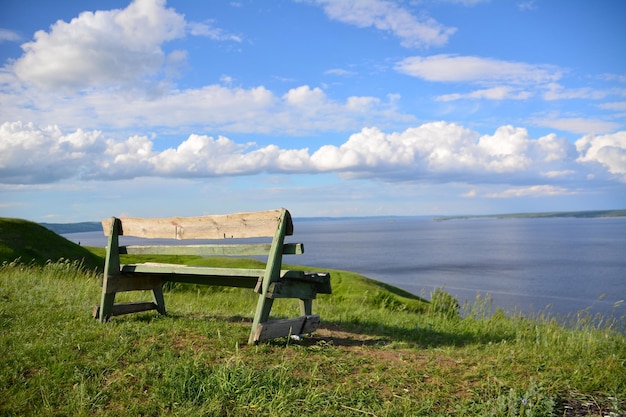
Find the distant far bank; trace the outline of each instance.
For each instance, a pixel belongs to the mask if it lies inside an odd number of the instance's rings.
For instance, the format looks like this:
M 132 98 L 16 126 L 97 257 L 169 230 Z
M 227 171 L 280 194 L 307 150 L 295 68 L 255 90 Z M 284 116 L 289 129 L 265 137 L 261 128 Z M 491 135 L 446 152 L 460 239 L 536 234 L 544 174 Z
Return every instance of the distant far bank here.
M 620 210 L 602 210 L 582 211 L 562 212 L 564 211 L 552 212 L 524 213 L 498 214 L 484 215 L 466 215 L 433 217 L 434 221 L 455 220 L 487 218 L 500 219 L 514 219 L 537 218 L 603 218 L 626 217 L 626 209 Z
M 554 212 L 524 213 L 477 215 L 434 216 L 375 216 L 353 217 L 307 217 L 297 218 L 297 220 L 304 221 L 316 221 L 353 220 L 372 218 L 385 218 L 416 217 L 431 218 L 436 221 L 453 220 L 476 219 L 484 218 L 505 219 L 542 218 L 595 218 L 626 217 L 626 208 L 619 210 L 608 210 L 576 211 L 568 212 L 564 211 Z M 41 225 L 58 234 L 62 234 L 101 231 L 101 222 L 92 222 L 64 223 L 40 223 Z

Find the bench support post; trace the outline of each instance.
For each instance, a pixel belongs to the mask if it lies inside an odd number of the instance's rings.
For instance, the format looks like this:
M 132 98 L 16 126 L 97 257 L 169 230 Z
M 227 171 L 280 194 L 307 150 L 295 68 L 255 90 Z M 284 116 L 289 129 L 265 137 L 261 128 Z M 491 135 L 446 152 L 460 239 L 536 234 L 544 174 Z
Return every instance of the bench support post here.
M 119 242 L 118 234 L 119 236 L 120 223 L 119 219 L 115 219 L 111 224 L 106 254 L 101 300 L 98 318 L 100 322 L 108 321 L 112 312 L 116 293 L 109 290 L 109 277 L 116 277 L 120 275 Z
M 312 314 L 312 306 L 313 300 L 311 299 L 300 299 L 300 306 L 301 314 L 307 316 L 313 315 Z
M 277 281 L 280 277 L 280 273 L 282 266 L 282 250 L 287 229 L 287 224 L 291 224 L 290 213 L 284 209 L 281 214 L 281 220 L 273 238 L 261 287 L 261 294 L 259 294 L 259 298 L 248 342 L 250 344 L 257 343 L 257 329 L 260 323 L 266 322 L 269 318 L 269 314 L 273 304 L 273 299 L 268 297 L 268 291 L 271 283 Z

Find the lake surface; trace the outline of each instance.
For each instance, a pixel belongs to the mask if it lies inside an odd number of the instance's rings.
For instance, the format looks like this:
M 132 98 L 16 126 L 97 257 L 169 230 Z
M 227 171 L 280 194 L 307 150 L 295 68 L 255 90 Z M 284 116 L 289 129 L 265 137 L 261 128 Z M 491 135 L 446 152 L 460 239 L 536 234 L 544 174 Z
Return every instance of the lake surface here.
M 323 219 L 294 219 L 294 236 L 286 238 L 288 242 L 304 242 L 305 254 L 286 258 L 286 262 L 320 268 L 351 270 L 428 298 L 435 288 L 441 288 L 458 298 L 461 304 L 474 300 L 477 294 L 490 294 L 494 306 L 509 312 L 518 311 L 526 314 L 547 311 L 560 315 L 574 314 L 587 308 L 593 313 L 623 317 L 626 313 L 626 289 L 626 218 L 594 218 L 479 219 L 438 221 L 422 217 Z M 106 246 L 106 238 L 99 232 L 64 234 L 67 239 L 89 246 Z M 128 238 L 127 243 L 138 242 Z

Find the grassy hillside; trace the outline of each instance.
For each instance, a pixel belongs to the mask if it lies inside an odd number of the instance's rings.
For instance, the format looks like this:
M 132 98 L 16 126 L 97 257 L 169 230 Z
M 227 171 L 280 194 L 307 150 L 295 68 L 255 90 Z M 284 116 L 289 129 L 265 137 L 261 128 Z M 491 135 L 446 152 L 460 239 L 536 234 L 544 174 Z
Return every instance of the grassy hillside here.
M 568 327 L 547 316 L 527 317 L 492 314 L 488 296 L 462 308 L 465 314 L 459 315 L 456 300 L 440 290 L 432 295 L 431 304 L 395 288 L 347 271 L 331 270 L 333 295 L 321 295 L 314 303 L 314 312 L 320 314 L 323 324 L 315 334 L 303 340 L 279 339 L 255 346 L 245 345 L 256 306 L 256 294 L 250 290 L 186 285 L 175 286 L 164 293 L 169 315 L 161 316 L 152 312 L 117 317 L 101 325 L 90 314 L 100 295 L 100 274 L 83 268 L 63 254 L 64 261 L 25 265 L 14 262 L 0 264 L 0 352 L 0 416 L 122 416 L 305 416 L 621 416 L 626 409 L 626 337 L 615 320 L 580 313 L 569 318 Z M 32 242 L 61 242 L 26 223 L 21 223 L 30 233 L 29 249 L 15 247 L 19 239 L 9 239 L 13 253 L 49 254 L 50 248 L 41 248 Z M 168 257 L 155 260 L 246 267 L 258 261 Z M 276 319 L 298 312 L 297 301 L 278 299 L 273 307 Z M 123 293 L 117 301 L 127 301 L 150 295 Z M 103 249 L 92 249 L 97 257 Z
M 0 218 L 0 262 L 11 262 L 19 258 L 21 262 L 27 264 L 33 262 L 39 264 L 43 264 L 50 260 L 57 261 L 61 258 L 73 260 L 84 260 L 85 267 L 92 268 L 102 268 L 103 260 L 88 250 L 62 237 L 43 226 L 26 220 L 7 218 Z

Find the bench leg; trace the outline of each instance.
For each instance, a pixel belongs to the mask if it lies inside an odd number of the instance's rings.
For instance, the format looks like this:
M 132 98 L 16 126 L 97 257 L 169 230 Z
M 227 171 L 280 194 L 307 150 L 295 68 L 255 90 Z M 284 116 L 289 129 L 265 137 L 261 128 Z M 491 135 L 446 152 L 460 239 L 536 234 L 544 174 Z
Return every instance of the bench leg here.
M 157 307 L 157 310 L 160 314 L 165 315 L 166 313 L 164 298 L 163 294 L 162 285 L 158 287 L 153 289 L 152 292 L 153 296 L 153 300 Z
M 260 323 L 268 321 L 270 312 L 273 304 L 274 299 L 267 298 L 262 295 L 259 295 L 259 300 L 257 306 L 257 308 L 253 322 L 251 331 L 248 342 L 249 344 L 253 344 L 259 341 L 255 339 L 257 329 Z
M 300 306 L 301 314 L 307 316 L 312 315 L 312 306 L 313 300 L 311 299 L 300 299 Z
M 98 320 L 103 323 L 109 320 L 111 316 L 115 299 L 116 293 L 107 293 L 103 291 L 101 299 L 99 314 Z

